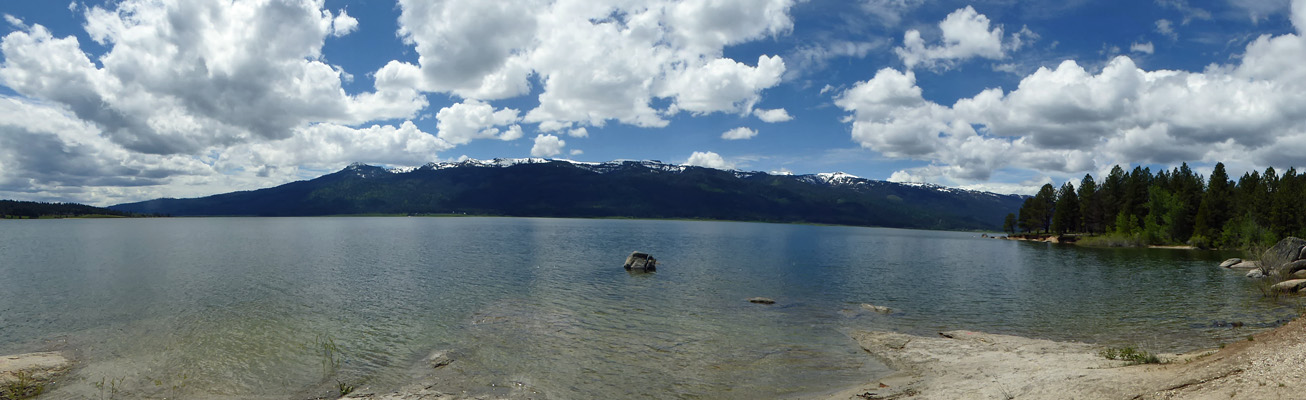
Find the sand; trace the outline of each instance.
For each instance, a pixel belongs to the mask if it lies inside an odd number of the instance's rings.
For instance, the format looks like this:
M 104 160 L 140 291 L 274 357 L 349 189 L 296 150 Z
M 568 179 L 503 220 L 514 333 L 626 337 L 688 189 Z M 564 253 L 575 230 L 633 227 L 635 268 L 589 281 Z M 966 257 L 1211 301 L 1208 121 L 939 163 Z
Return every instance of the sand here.
M 1163 355 L 1166 364 L 1131 365 L 1101 357 L 1099 346 L 966 331 L 943 332 L 933 338 L 886 332 L 856 332 L 852 336 L 866 352 L 896 370 L 896 374 L 832 395 L 830 399 L 1241 399 L 1306 399 L 1306 322 L 1298 320 L 1277 329 L 1254 336 L 1254 340 L 1230 344 L 1223 349 L 1179 355 Z

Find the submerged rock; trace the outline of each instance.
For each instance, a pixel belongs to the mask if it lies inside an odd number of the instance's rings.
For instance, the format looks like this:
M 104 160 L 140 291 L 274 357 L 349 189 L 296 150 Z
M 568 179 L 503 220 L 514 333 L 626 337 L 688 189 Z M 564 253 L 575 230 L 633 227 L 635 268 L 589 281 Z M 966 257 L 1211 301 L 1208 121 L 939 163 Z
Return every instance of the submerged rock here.
M 1224 268 L 1229 268 L 1233 266 L 1234 265 L 1241 263 L 1243 260 L 1240 258 L 1231 258 L 1227 260 L 1226 260 L 1219 265 L 1219 267 Z
M 866 309 L 864 310 L 885 314 L 889 314 L 894 313 L 892 309 L 888 307 L 869 304 L 861 304 L 861 308 Z
M 46 386 L 71 368 L 71 361 L 58 352 L 38 352 L 0 357 L 0 399 L 9 396 L 16 398 L 25 398 L 38 395 L 45 390 Z
M 451 364 L 454 360 L 450 357 L 446 351 L 436 351 L 428 355 L 423 361 L 433 369 L 438 369 Z
M 764 297 L 753 297 L 748 299 L 747 299 L 750 303 L 761 304 L 766 304 L 768 305 L 777 303 L 772 299 Z

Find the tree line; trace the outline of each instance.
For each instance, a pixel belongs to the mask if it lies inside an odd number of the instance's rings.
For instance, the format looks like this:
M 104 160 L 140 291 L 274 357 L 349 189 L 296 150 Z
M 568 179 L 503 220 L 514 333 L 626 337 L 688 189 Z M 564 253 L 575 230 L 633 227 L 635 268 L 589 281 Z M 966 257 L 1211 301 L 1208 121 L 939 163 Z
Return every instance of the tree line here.
M 52 203 L 4 200 L 0 200 L 0 218 L 7 219 L 27 219 L 59 217 L 74 217 L 96 215 L 125 217 L 142 216 L 137 214 L 74 203 Z
M 1004 228 L 1008 233 L 1080 233 L 1112 238 L 1136 245 L 1187 244 L 1204 248 L 1241 248 L 1271 244 L 1280 238 L 1293 235 L 1306 237 L 1306 176 L 1291 168 L 1280 175 L 1271 167 L 1262 172 L 1254 171 L 1245 174 L 1235 182 L 1228 176 L 1223 163 L 1217 163 L 1209 179 L 1193 172 L 1186 163 L 1169 171 L 1163 169 L 1155 173 L 1150 168 L 1136 167 L 1128 173 L 1117 164 L 1100 183 L 1087 173 L 1077 187 L 1069 181 L 1059 188 L 1045 184 L 1035 196 L 1026 199 L 1018 213 L 1006 216 Z

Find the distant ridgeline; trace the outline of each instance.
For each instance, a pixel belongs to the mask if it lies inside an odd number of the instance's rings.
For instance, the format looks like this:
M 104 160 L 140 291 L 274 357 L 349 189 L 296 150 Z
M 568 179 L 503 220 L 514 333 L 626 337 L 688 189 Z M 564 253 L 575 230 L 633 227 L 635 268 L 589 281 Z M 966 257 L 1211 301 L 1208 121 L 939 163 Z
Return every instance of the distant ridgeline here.
M 431 163 L 418 168 L 390 169 L 358 164 L 312 180 L 295 182 L 267 189 L 229 193 L 193 199 L 162 199 L 111 206 L 120 211 L 188 216 L 246 215 L 251 216 L 301 216 L 359 214 L 454 214 L 553 217 L 611 217 L 699 219 L 833 224 L 934 229 L 996 230 L 1002 226 L 1004 216 L 1017 210 L 1024 197 L 914 184 L 904 184 L 864 179 L 845 174 L 783 175 L 672 165 L 654 161 L 591 163 L 542 159 L 498 159 L 491 161 L 472 160 L 455 163 Z
M 1068 182 L 1058 190 L 1049 184 L 1042 187 L 1037 195 L 1026 200 L 1019 212 L 1008 217 L 1004 228 L 1009 231 L 1098 234 L 1124 245 L 1157 245 L 1185 243 L 1200 247 L 1243 248 L 1269 246 L 1283 237 L 1293 235 L 1306 237 L 1306 176 L 1291 168 L 1279 176 L 1273 168 L 1267 168 L 1264 173 L 1252 172 L 1243 175 L 1236 183 L 1229 178 L 1222 163 L 1217 163 L 1208 180 L 1190 170 L 1186 163 L 1172 171 L 1163 170 L 1154 173 L 1148 168 L 1135 167 L 1129 174 L 1117 165 L 1101 183 L 1088 174 L 1083 178 L 1078 188 Z
M 96 216 L 107 216 L 126 217 L 137 216 L 133 213 L 73 203 L 50 203 L 4 200 L 0 200 L 0 218 L 7 219 L 30 218 L 50 218 Z

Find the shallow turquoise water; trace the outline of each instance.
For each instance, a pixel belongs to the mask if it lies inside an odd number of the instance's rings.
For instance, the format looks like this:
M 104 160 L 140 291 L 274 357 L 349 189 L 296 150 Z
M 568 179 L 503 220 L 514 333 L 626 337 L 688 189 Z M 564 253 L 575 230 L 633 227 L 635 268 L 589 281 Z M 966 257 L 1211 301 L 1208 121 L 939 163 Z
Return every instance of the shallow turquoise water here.
M 1242 274 L 1214 267 L 1227 253 L 1176 250 L 1096 249 L 983 239 L 972 233 L 717 222 L 484 218 L 220 218 L 206 219 L 53 220 L 0 222 L 0 354 L 60 348 L 77 354 L 81 367 L 50 398 L 96 397 L 106 393 L 94 383 L 112 382 L 122 397 L 301 398 L 323 395 L 339 380 L 385 389 L 408 383 L 419 360 L 436 349 L 449 352 L 473 389 L 527 384 L 551 398 L 740 398 L 779 397 L 835 389 L 888 371 L 858 350 L 846 333 L 857 328 L 928 334 L 938 330 L 966 329 L 1116 345 L 1135 344 L 1154 351 L 1184 351 L 1236 340 L 1294 314 L 1296 305 L 1264 299 Z M 660 260 L 657 274 L 629 274 L 619 266 L 631 250 L 648 251 Z M 892 316 L 864 312 L 861 302 L 898 309 Z M 779 304 L 765 307 L 744 301 L 753 295 L 774 298 Z M 1218 327 L 1220 320 L 1245 322 L 1244 328 Z

